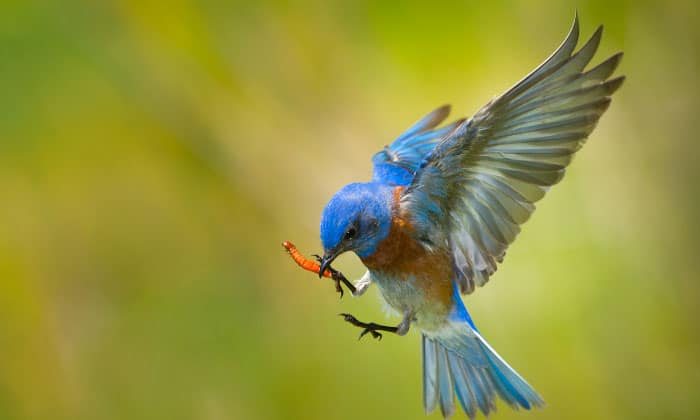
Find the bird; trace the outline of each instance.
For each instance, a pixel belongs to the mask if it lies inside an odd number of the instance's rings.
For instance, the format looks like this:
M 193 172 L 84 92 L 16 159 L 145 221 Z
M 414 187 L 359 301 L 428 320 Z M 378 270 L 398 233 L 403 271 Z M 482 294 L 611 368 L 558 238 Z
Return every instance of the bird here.
M 621 87 L 626 77 L 613 75 L 622 57 L 622 51 L 586 70 L 601 41 L 603 25 L 575 52 L 579 36 L 579 21 L 577 13 L 566 38 L 550 57 L 510 89 L 489 102 L 469 118 L 460 119 L 439 128 L 450 112 L 448 104 L 433 110 L 373 156 L 372 180 L 348 184 L 335 193 L 322 211 L 319 232 L 324 254 L 319 258 L 321 276 L 341 253 L 354 252 L 367 269 L 353 293 L 358 296 L 375 284 L 387 305 L 403 318 L 396 327 L 362 322 L 349 314 L 341 314 L 349 323 L 365 329 L 361 332 L 381 339 L 381 330 L 403 336 L 413 327 L 420 330 L 422 346 L 423 409 L 429 414 L 439 406 L 444 419 L 456 413 L 458 403 L 469 418 L 495 411 L 497 397 L 516 410 L 544 407 L 544 398 L 487 343 L 472 319 L 462 298 L 488 282 L 504 259 L 506 251 L 549 188 L 561 180 L 575 153 L 581 148 L 611 103 L 611 95 Z

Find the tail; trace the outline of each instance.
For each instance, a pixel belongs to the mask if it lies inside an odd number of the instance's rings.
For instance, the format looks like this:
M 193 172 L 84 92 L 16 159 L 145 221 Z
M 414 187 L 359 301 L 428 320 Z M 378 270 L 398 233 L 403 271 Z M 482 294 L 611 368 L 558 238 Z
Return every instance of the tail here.
M 496 394 L 514 409 L 544 406 L 544 401 L 530 385 L 494 351 L 473 326 L 467 314 L 467 320 L 449 320 L 449 326 L 432 336 L 422 335 L 423 356 L 423 396 L 426 413 L 432 412 L 439 401 L 443 417 L 449 418 L 455 411 L 455 393 L 464 411 L 472 419 L 476 416 L 477 408 L 486 416 L 496 409 L 495 404 Z

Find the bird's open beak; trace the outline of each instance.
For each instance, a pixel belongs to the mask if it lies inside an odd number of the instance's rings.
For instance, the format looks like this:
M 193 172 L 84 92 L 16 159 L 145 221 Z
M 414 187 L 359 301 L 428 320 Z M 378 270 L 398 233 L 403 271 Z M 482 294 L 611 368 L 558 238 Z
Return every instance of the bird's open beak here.
M 339 253 L 331 251 L 324 253 L 320 263 L 319 277 L 320 279 L 323 275 L 323 274 L 333 261 L 339 254 Z

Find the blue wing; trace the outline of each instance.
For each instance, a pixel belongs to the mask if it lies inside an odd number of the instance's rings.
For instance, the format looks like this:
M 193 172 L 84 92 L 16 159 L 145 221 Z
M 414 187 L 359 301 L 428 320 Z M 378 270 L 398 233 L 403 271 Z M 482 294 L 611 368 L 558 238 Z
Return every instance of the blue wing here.
M 588 71 L 584 71 L 597 49 L 602 33 L 601 26 L 579 51 L 572 55 L 578 40 L 578 22 L 576 18 L 567 38 L 552 56 L 529 75 L 501 96 L 493 100 L 436 146 L 422 163 L 410 186 L 401 195 L 400 210 L 416 227 L 416 236 L 428 247 L 448 246 L 452 254 L 457 277 L 462 293 L 469 293 L 486 283 L 504 257 L 505 252 L 535 208 L 534 203 L 541 199 L 549 187 L 560 181 L 575 152 L 579 150 L 609 105 L 611 96 L 622 84 L 624 77 L 610 78 L 621 59 L 621 53 L 614 55 Z
M 413 178 L 422 160 L 431 152 L 442 137 L 449 133 L 464 120 L 460 120 L 439 129 L 434 128 L 446 119 L 450 111 L 450 105 L 445 105 L 436 109 L 419 120 L 396 139 L 393 143 L 374 155 L 373 160 L 373 181 L 393 185 L 408 185 Z

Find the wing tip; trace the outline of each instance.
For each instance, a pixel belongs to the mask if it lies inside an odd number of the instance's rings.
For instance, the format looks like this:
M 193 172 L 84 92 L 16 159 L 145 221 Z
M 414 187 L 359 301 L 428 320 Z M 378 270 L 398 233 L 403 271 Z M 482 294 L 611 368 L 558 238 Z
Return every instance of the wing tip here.
M 597 39 L 597 43 L 599 43 L 603 33 L 604 29 L 604 25 L 602 24 L 598 26 L 591 37 L 591 39 Z
M 439 112 L 440 114 L 445 113 L 445 117 L 447 117 L 451 111 L 451 105 L 449 104 L 444 104 L 436 108 L 435 112 Z
M 428 119 L 429 116 L 431 121 L 431 127 L 425 127 L 428 128 L 433 128 L 437 126 L 445 120 L 449 115 L 451 111 L 451 104 L 443 104 L 435 109 L 430 113 L 423 119 Z
M 613 69 L 613 70 L 616 69 L 619 64 L 624 56 L 624 52 L 621 51 L 614 54 L 606 59 L 605 62 L 609 62 Z
M 615 92 L 621 87 L 624 82 L 626 78 L 626 76 L 625 75 L 621 75 L 614 78 L 608 80 L 604 83 L 606 86 L 606 92 L 608 96 L 612 95 Z
M 567 44 L 567 41 L 573 40 L 574 47 L 577 44 L 580 31 L 579 16 L 578 11 L 576 9 L 574 19 L 568 34 L 564 41 L 563 45 Z
M 575 12 L 573 21 L 571 26 L 570 33 L 570 34 L 575 32 L 578 36 L 579 28 L 579 13 L 577 8 L 575 11 Z

